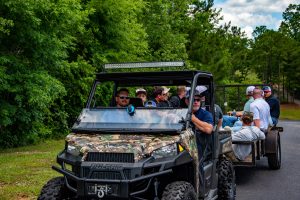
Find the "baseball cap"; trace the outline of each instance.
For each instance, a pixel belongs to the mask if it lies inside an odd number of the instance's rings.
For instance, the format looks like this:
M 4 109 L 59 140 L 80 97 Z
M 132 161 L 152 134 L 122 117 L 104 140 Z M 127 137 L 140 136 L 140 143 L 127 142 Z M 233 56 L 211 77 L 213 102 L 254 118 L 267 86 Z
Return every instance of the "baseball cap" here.
M 253 91 L 255 88 L 255 86 L 248 86 L 246 90 L 246 95 L 253 95 Z
M 144 93 L 147 94 L 146 90 L 142 88 L 138 88 L 137 90 L 136 88 L 136 94 L 140 93 Z
M 264 91 L 266 91 L 271 92 L 271 88 L 269 86 L 265 86 L 261 89 Z
M 206 91 L 207 89 L 207 87 L 202 85 L 199 86 L 198 87 L 197 85 L 196 90 L 198 90 L 200 94 Z
M 205 86 L 200 85 L 202 86 L 197 86 L 194 93 L 194 96 L 199 96 L 207 90 L 207 87 Z M 186 97 L 189 98 L 191 90 L 190 88 L 187 92 Z
M 171 89 L 164 86 L 162 86 L 163 92 L 163 94 L 167 94 L 169 91 Z

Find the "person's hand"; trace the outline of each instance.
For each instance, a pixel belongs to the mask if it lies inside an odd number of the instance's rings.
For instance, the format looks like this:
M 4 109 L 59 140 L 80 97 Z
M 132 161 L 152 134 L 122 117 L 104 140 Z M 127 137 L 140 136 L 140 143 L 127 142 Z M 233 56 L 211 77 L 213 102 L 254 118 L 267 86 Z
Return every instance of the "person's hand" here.
M 236 114 L 237 117 L 241 117 L 243 115 L 243 111 L 237 111 Z

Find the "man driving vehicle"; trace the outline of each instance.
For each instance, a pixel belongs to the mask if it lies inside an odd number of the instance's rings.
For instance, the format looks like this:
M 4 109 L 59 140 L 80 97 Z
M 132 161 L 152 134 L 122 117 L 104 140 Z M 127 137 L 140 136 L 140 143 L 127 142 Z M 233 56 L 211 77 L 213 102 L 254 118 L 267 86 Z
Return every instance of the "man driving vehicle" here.
M 129 95 L 129 90 L 125 88 L 122 88 L 118 90 L 115 98 L 116 102 L 116 106 L 119 107 L 125 107 L 129 105 L 130 98 Z
M 205 91 L 200 91 L 200 90 L 196 88 L 195 90 L 194 97 L 193 109 L 192 112 L 193 112 L 191 121 L 195 124 L 196 128 L 206 134 L 211 134 L 211 133 L 213 129 L 213 121 L 212 114 L 209 112 L 201 108 L 201 97 L 202 97 L 201 93 Z M 189 91 L 186 98 L 186 103 L 190 102 L 189 101 L 191 91 L 189 89 Z

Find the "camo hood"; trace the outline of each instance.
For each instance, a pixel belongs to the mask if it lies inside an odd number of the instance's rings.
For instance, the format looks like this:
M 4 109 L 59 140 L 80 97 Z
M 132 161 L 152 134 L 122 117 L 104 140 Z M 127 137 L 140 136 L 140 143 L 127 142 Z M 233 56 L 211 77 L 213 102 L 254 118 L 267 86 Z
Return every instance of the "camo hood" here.
M 66 137 L 66 141 L 71 145 L 75 146 L 80 152 L 83 156 L 82 160 L 85 160 L 88 152 L 103 152 L 126 153 L 134 153 L 135 162 L 141 160 L 145 155 L 149 155 L 152 151 L 164 146 L 175 143 L 180 141 L 180 135 L 163 135 L 159 134 L 155 135 L 149 135 L 141 134 L 137 135 L 123 134 L 85 134 L 71 133 Z

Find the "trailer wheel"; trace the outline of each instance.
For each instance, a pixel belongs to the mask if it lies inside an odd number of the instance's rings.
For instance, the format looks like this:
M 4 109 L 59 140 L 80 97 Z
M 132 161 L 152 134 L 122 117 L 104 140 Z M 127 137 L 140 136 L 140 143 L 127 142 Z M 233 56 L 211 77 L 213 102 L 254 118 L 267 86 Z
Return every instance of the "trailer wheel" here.
M 70 191 L 65 187 L 64 182 L 64 177 L 57 177 L 48 181 L 46 185 L 44 185 L 38 198 L 38 200 L 58 200 L 67 199 L 71 199 L 72 196 Z
M 228 160 L 229 159 L 222 157 L 218 162 L 218 177 L 219 175 L 218 182 L 218 199 L 234 200 L 236 195 L 236 191 L 235 174 L 234 168 L 232 162 Z
M 276 170 L 281 168 L 281 149 L 280 134 L 278 134 L 277 141 L 276 153 L 272 153 L 267 155 L 268 159 L 268 164 L 270 169 L 272 169 Z
M 167 185 L 162 195 L 162 200 L 197 200 L 196 193 L 193 186 L 189 183 L 184 181 L 177 181 Z

